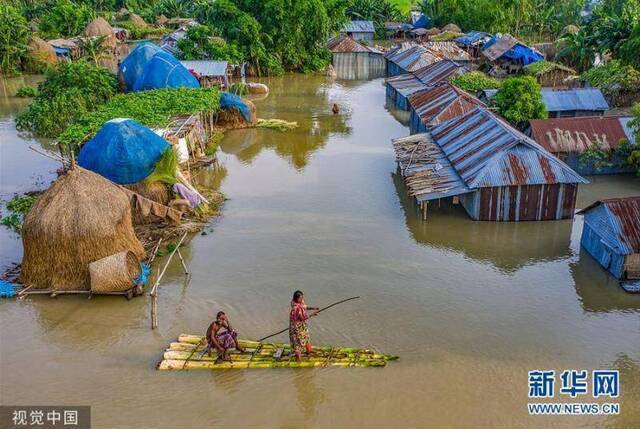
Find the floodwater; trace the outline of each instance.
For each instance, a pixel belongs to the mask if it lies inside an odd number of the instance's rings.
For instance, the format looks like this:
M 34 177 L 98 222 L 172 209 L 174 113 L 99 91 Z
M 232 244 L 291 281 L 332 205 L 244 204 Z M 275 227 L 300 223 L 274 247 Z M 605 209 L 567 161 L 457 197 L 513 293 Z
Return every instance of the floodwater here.
M 192 278 L 187 284 L 176 260 L 159 290 L 159 328 L 151 332 L 148 296 L 128 301 L 113 297 L 34 297 L 22 302 L 5 300 L 0 303 L 0 391 L 2 404 L 41 405 L 91 405 L 94 428 L 244 427 L 249 428 L 419 428 L 640 427 L 640 297 L 627 294 L 578 246 L 583 220 L 530 223 L 487 223 L 470 221 L 460 206 L 445 205 L 430 210 L 428 222 L 421 221 L 397 178 L 389 139 L 409 133 L 384 106 L 383 82 L 330 82 L 319 76 L 287 76 L 266 81 L 272 94 L 256 103 L 260 117 L 297 121 L 300 126 L 296 131 L 248 130 L 229 132 L 222 143 L 220 159 L 225 169 L 199 176 L 200 181 L 219 185 L 228 198 L 221 217 L 184 249 Z M 372 347 L 401 357 L 384 368 L 159 372 L 154 369 L 165 346 L 182 332 L 202 333 L 217 310 L 225 310 L 243 337 L 257 338 L 286 327 L 289 297 L 296 288 L 304 290 L 309 304 L 321 306 L 356 294 L 362 298 L 331 309 L 309 323 L 314 343 Z M 527 415 L 527 371 L 538 369 L 599 369 L 619 369 L 621 380 L 620 415 L 609 417 L 535 417 Z M 2 114 L 2 196 L 28 187 L 31 177 L 56 168 L 54 163 L 23 150 L 10 122 L 20 105 L 5 97 L 0 102 Z M 640 194 L 640 180 L 632 176 L 600 177 L 580 189 L 578 205 L 584 207 L 596 198 Z M 2 232 L 2 262 L 19 259 L 20 243 L 13 233 Z M 340 115 L 331 115 L 333 102 L 341 107 Z M 594 402 L 590 396 L 573 402 Z

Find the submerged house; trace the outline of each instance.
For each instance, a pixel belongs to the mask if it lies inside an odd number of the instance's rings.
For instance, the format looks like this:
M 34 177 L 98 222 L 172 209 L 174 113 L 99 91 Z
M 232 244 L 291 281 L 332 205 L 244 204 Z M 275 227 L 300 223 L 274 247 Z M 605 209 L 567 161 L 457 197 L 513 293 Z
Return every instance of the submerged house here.
M 542 97 L 550 118 L 589 116 L 601 116 L 610 108 L 602 93 L 598 88 L 557 89 L 549 88 L 542 88 Z
M 359 41 L 363 41 L 372 42 L 375 37 L 375 29 L 374 25 L 372 21 L 356 20 L 348 22 L 341 30 L 340 34 L 350 37 L 355 40 Z
M 394 50 L 385 56 L 386 66 L 386 76 L 390 77 L 413 72 L 444 59 L 442 55 L 432 51 L 420 45 L 412 44 L 404 44 L 399 48 Z
M 486 105 L 479 100 L 468 93 L 445 81 L 431 87 L 415 92 L 407 98 L 411 108 L 410 123 L 410 134 L 423 133 L 435 126 L 464 114 L 476 108 L 481 107 L 486 108 Z
M 420 69 L 413 73 L 402 75 L 387 79 L 386 84 L 386 93 L 387 103 L 393 104 L 396 109 L 410 111 L 410 106 L 407 97 L 418 91 L 446 80 L 451 77 L 461 75 L 465 73 L 466 69 L 460 65 L 450 60 L 442 60 Z
M 623 166 L 625 156 L 616 154 L 615 149 L 623 140 L 635 144 L 635 137 L 630 129 L 625 125 L 633 118 L 627 117 L 579 117 L 575 118 L 560 118 L 531 120 L 527 134 L 543 147 L 563 161 L 576 171 L 584 175 L 629 173 L 634 171 L 633 168 Z M 591 160 L 580 158 L 585 151 L 596 148 L 610 155 L 612 165 L 597 165 Z
M 425 42 L 421 45 L 434 52 L 443 58 L 457 62 L 458 64 L 465 65 L 472 61 L 472 57 L 468 52 L 461 48 L 453 41 L 428 41 L 430 42 Z
M 385 73 L 385 61 L 382 52 L 359 43 L 348 36 L 340 36 L 329 41 L 328 46 L 332 53 L 332 63 L 335 69 L 337 77 L 341 79 L 362 80 L 384 77 Z
M 484 44 L 481 51 L 487 61 L 491 66 L 490 74 L 498 77 L 521 72 L 522 68 L 527 65 L 544 59 L 541 54 L 508 34 L 503 35 L 497 34 Z
M 181 60 L 181 64 L 198 79 L 201 87 L 219 87 L 225 89 L 229 86 L 229 76 L 231 72 L 227 61 L 203 60 Z
M 618 280 L 640 280 L 640 197 L 635 197 L 608 199 L 598 201 L 578 212 L 584 215 L 584 225 L 581 240 L 581 246 Z M 636 282 L 636 287 L 633 291 L 640 292 L 640 282 Z M 624 290 L 631 290 L 623 283 Z
M 414 196 L 422 208 L 425 220 L 428 201 L 454 196 L 454 203 L 459 201 L 472 219 L 488 221 L 512 221 L 568 219 L 573 218 L 578 184 L 588 182 L 578 174 L 535 142 L 486 109 L 476 108 L 470 112 L 434 127 L 428 132 L 394 140 L 393 144 L 399 168 L 403 176 L 410 196 Z

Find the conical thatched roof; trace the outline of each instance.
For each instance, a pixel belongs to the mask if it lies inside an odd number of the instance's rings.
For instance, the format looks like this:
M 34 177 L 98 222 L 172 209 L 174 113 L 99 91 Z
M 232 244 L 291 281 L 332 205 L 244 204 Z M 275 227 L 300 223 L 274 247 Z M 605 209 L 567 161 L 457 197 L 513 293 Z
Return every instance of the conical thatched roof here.
M 130 13 L 129 18 L 129 19 L 135 26 L 140 27 L 146 27 L 147 25 L 143 18 L 138 15 L 134 13 Z
M 156 20 L 156 25 L 160 26 L 164 26 L 168 22 L 168 18 L 165 15 L 161 14 Z
M 443 27 L 442 30 L 443 32 L 446 31 L 450 32 L 461 33 L 462 31 L 456 24 L 450 23 Z
M 133 231 L 130 203 L 126 194 L 115 185 L 99 175 L 79 167 L 75 167 L 57 180 L 45 193 L 40 196 L 26 217 L 23 225 L 22 236 L 24 251 L 21 274 L 21 280 L 24 285 L 44 289 L 50 288 L 54 290 L 76 290 L 89 289 L 89 263 L 125 250 L 133 251 L 139 259 L 144 258 L 145 252 Z
M 102 17 L 98 17 L 88 24 L 83 33 L 86 36 L 93 37 L 102 36 L 106 36 L 106 39 L 103 46 L 113 47 L 115 48 L 117 44 L 117 40 L 114 33 L 113 29 L 109 23 Z
M 57 57 L 54 49 L 49 43 L 38 37 L 34 36 L 31 40 L 29 44 L 29 51 L 32 57 L 38 61 L 43 62 L 49 64 L 57 64 Z

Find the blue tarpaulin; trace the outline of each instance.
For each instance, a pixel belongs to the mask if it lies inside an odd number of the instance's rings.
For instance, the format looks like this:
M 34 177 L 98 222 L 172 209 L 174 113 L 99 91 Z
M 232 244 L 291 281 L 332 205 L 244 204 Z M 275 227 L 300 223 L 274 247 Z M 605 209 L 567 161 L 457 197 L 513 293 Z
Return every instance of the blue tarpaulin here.
M 96 135 L 82 147 L 78 157 L 78 164 L 82 167 L 95 172 L 118 184 L 130 184 L 142 181 L 152 173 L 158 161 L 170 146 L 165 140 L 148 128 L 130 119 L 117 118 L 106 122 Z
M 133 91 L 138 91 L 165 88 L 178 88 L 182 87 L 193 88 L 197 88 L 200 86 L 198 80 L 172 55 L 164 51 L 159 51 L 147 63 L 142 73 L 136 80 L 133 86 Z
M 122 62 L 119 68 L 119 73 L 128 91 L 131 91 L 136 81 L 143 73 L 146 66 L 153 56 L 162 49 L 158 46 L 149 42 L 145 42 L 138 45 Z
M 247 104 L 237 95 L 227 92 L 222 92 L 220 99 L 220 108 L 224 110 L 226 109 L 237 108 L 241 113 L 243 117 L 247 122 L 251 122 L 252 118 L 251 111 Z

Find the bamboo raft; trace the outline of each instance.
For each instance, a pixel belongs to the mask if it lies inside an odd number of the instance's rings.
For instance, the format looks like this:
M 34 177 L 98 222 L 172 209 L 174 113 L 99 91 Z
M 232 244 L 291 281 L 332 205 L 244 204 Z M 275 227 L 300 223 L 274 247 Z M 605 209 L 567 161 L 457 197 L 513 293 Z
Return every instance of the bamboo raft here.
M 176 342 L 172 342 L 164 352 L 163 359 L 156 368 L 161 370 L 218 369 L 275 368 L 348 367 L 384 367 L 388 361 L 397 359 L 397 356 L 377 353 L 372 350 L 342 347 L 314 347 L 312 355 L 303 355 L 301 362 L 297 361 L 291 352 L 290 345 L 282 343 L 270 343 L 239 339 L 238 344 L 246 350 L 242 353 L 235 350 L 228 351 L 231 361 L 216 362 L 217 354 L 214 350 L 211 356 L 205 352 L 206 343 L 203 336 L 181 334 Z

